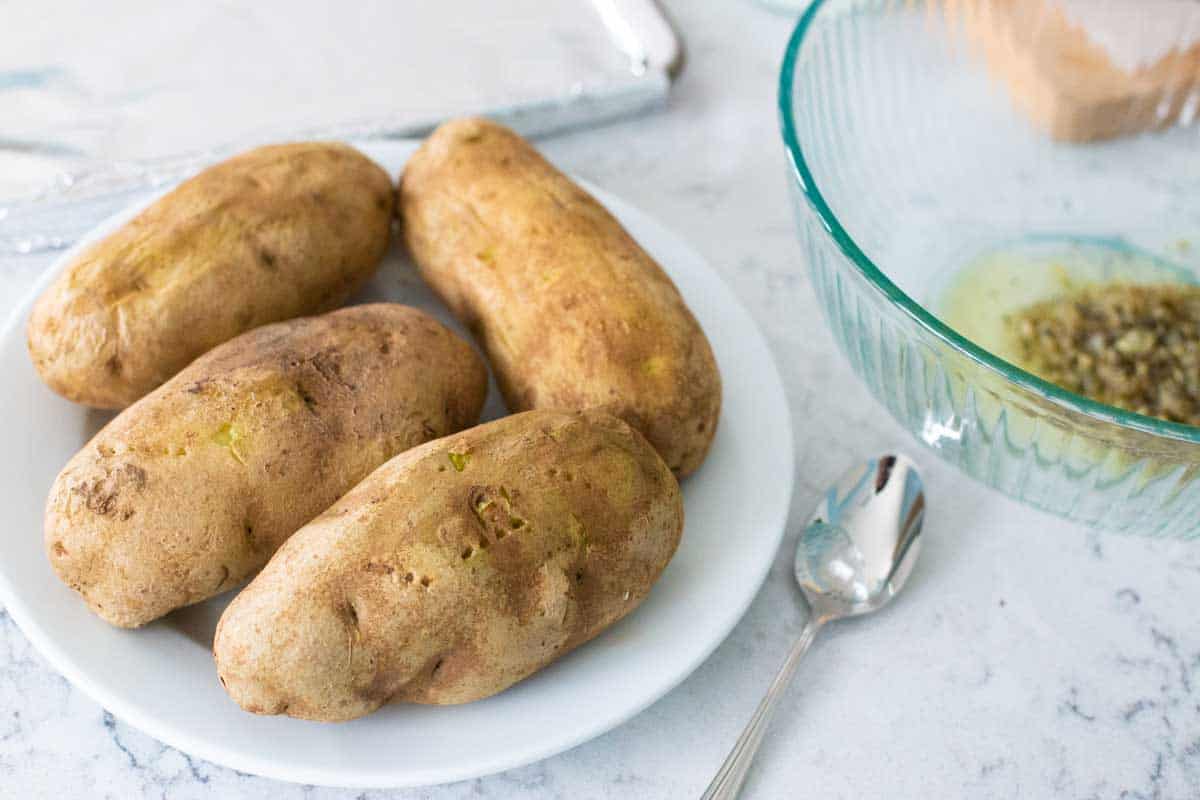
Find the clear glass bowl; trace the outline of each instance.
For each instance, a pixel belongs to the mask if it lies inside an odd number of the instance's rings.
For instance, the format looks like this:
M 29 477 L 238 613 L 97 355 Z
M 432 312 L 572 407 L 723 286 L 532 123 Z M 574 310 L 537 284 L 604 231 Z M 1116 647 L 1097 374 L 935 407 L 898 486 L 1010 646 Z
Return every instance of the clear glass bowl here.
M 798 24 L 785 53 L 779 89 L 782 134 L 790 160 L 795 215 L 813 284 L 838 345 L 875 396 L 922 442 L 973 477 L 1023 501 L 1091 525 L 1155 536 L 1196 537 L 1200 530 L 1200 428 L 1166 422 L 1088 400 L 1040 379 L 960 335 L 937 316 L 947 287 L 964 266 L 990 253 L 1060 250 L 1079 253 L 1093 265 L 1137 261 L 1189 281 L 1200 271 L 1200 257 L 1187 238 L 1200 235 L 1200 142 L 1191 120 L 1197 106 L 1194 85 L 1183 87 L 1155 112 L 1183 120 L 1158 131 L 1093 142 L 1063 141 L 1062 130 L 1030 115 L 1011 85 L 984 55 L 970 16 L 985 6 L 985 0 L 816 0 Z

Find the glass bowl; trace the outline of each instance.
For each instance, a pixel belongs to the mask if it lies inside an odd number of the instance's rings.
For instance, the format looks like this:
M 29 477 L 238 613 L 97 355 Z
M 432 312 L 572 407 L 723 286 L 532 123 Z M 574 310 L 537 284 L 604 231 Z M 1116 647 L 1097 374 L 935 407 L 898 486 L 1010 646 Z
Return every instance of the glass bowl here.
M 1198 104 L 1194 85 L 1180 86 L 1153 108 L 1125 108 L 1117 114 L 1139 113 L 1159 130 L 1096 141 L 1027 102 L 981 43 L 978 22 L 987 0 L 816 0 L 799 22 L 787 46 L 779 87 L 782 134 L 789 157 L 793 205 L 806 261 L 826 319 L 842 352 L 875 396 L 918 439 L 967 474 L 1024 502 L 1091 525 L 1155 536 L 1195 537 L 1200 531 L 1200 430 L 1097 403 L 1048 383 L 959 334 L 939 317 L 951 314 L 939 305 L 968 266 L 1001 253 L 1033 261 L 1075 258 L 1103 276 L 1194 281 L 1200 259 L 1187 237 L 1200 235 L 1200 142 L 1191 121 Z M 1040 20 L 1026 19 L 1031 37 L 1044 28 Z M 976 312 L 982 318 L 999 313 L 984 302 Z

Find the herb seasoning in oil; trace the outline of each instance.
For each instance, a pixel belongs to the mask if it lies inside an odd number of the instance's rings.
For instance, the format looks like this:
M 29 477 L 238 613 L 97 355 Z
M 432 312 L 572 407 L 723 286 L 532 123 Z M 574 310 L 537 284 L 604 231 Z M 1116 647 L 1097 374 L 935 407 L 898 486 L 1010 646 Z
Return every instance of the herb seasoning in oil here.
M 1191 425 L 1200 425 L 1200 287 L 1175 284 L 1145 285 L 1114 283 L 1087 287 L 1057 298 L 1040 302 L 1008 316 L 1007 320 L 1022 366 L 1049 381 L 1090 398 L 1142 414 Z

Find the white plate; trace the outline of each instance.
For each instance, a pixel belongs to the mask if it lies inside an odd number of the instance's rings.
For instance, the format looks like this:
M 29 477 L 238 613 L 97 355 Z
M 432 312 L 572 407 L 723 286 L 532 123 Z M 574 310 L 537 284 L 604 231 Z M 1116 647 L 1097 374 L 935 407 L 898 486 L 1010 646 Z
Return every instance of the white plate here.
M 445 707 L 395 705 L 352 723 L 325 724 L 245 714 L 226 696 L 216 679 L 210 648 L 215 623 L 230 595 L 178 612 L 139 631 L 118 630 L 97 619 L 52 573 L 42 549 L 41 519 L 44 499 L 56 473 L 110 415 L 78 407 L 52 394 L 38 379 L 26 354 L 24 328 L 32 295 L 13 316 L 0 339 L 0 417 L 9 426 L 0 455 L 0 501 L 7 523 L 0 535 L 0 599 L 23 632 L 54 667 L 120 719 L 185 752 L 243 771 L 295 782 L 356 787 L 399 787 L 454 781 L 496 772 L 548 757 L 610 730 L 655 701 L 688 676 L 730 632 L 757 592 L 780 542 L 790 499 L 793 469 L 791 428 L 782 385 L 768 348 L 752 320 L 710 267 L 687 244 L 621 200 L 589 187 L 672 276 L 709 336 L 724 378 L 724 403 L 718 433 L 706 464 L 683 483 L 687 521 L 680 549 L 645 603 L 633 614 L 584 647 L 500 695 L 471 705 Z M 392 253 L 364 298 L 400 301 L 427 308 L 449 319 L 398 253 Z M 413 149 L 408 142 L 363 147 L 395 176 Z M 131 216 L 132 210 L 97 227 L 92 240 Z M 503 413 L 493 391 L 487 414 Z

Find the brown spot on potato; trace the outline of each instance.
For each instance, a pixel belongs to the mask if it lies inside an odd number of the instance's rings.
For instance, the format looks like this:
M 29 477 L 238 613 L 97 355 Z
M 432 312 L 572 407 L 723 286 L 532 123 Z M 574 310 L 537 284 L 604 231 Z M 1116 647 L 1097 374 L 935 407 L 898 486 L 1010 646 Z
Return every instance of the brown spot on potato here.
M 323 351 L 315 354 L 309 360 L 313 367 L 328 384 L 347 390 L 352 391 L 356 389 L 355 385 L 347 381 L 343 376 L 340 353 L 333 351 Z
M 295 389 L 297 394 L 306 407 L 310 411 L 315 411 L 317 404 L 316 400 L 311 393 L 303 384 L 297 383 Z
M 52 546 L 52 551 L 55 556 L 60 557 L 66 557 L 70 553 L 61 541 L 55 541 Z
M 268 249 L 264 248 L 259 250 L 259 262 L 263 268 L 269 272 L 277 272 L 278 268 L 276 255 Z

